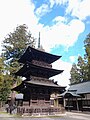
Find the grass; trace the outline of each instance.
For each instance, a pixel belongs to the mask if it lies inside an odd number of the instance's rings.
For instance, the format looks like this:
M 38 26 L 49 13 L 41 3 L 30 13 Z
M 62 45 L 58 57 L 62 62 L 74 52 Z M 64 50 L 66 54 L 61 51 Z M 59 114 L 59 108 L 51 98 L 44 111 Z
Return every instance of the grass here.
M 8 113 L 4 111 L 0 111 L 0 114 L 6 114 Z

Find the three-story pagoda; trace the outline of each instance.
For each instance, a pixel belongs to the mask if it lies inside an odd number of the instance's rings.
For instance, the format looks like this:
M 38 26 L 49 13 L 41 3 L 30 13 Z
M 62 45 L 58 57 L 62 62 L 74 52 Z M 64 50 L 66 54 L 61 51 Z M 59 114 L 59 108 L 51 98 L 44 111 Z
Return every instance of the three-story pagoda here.
M 29 46 L 25 52 L 21 57 L 19 60 L 20 63 L 23 63 L 23 67 L 18 71 L 16 72 L 16 76 L 19 76 L 27 78 L 18 86 L 14 88 L 13 89 L 13 90 L 23 94 L 23 100 L 21 106 L 18 105 L 18 113 L 26 113 L 28 111 L 31 113 L 40 113 L 38 114 L 45 113 L 51 113 L 56 111 L 60 112 L 61 108 L 60 109 L 59 102 L 57 100 L 57 96 L 65 91 L 65 87 L 63 87 L 57 84 L 58 83 L 53 81 L 55 80 L 52 80 L 49 78 L 59 74 L 63 72 L 63 70 L 59 70 L 55 69 L 52 68 L 52 63 L 60 58 L 62 56 L 59 56 L 47 53 L 41 50 L 33 48 Z M 26 109 L 28 108 L 28 110 Z

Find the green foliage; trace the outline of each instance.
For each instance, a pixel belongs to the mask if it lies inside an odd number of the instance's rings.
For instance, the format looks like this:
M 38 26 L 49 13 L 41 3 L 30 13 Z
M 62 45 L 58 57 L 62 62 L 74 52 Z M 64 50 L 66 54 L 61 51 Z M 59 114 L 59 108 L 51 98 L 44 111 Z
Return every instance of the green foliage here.
M 25 25 L 21 25 L 17 27 L 16 27 L 15 31 L 12 33 L 8 34 L 8 37 L 4 39 L 6 40 L 3 41 L 3 49 L 4 53 L 2 55 L 6 58 L 7 62 L 6 60 L 7 67 L 10 73 L 10 74 L 14 74 L 20 67 L 19 63 L 17 62 L 20 57 L 25 51 L 28 46 L 30 46 L 34 47 L 35 45 L 35 40 L 31 35 L 31 33 L 27 31 L 27 26 Z
M 0 89 L 2 85 L 2 82 L 4 81 L 3 70 L 4 72 L 4 67 L 2 58 L 0 56 Z
M 8 94 L 10 90 L 10 86 L 8 81 L 6 80 L 7 78 L 6 74 L 5 76 L 4 73 L 5 69 L 4 58 L 1 57 L 0 60 L 0 101 L 6 101 L 8 97 L 9 94 Z
M 88 81 L 90 78 L 90 33 L 89 33 L 86 38 L 84 42 L 85 46 L 85 50 L 86 52 L 85 56 L 87 60 L 88 66 L 88 73 L 87 71 L 88 77 Z
M 72 66 L 70 73 L 71 74 L 70 83 L 72 84 L 79 83 L 79 75 L 77 65 L 74 63 Z
M 83 59 L 80 55 L 78 58 L 77 68 L 78 66 L 79 78 L 79 82 L 87 81 L 88 79 L 88 74 L 87 76 L 88 69 L 88 65 L 86 61 L 85 63 L 85 59 Z
M 70 72 L 71 76 L 70 81 L 71 84 L 74 84 L 86 81 L 90 80 L 90 32 L 87 36 L 87 37 L 84 42 L 85 45 L 85 49 L 86 53 L 84 58 L 83 59 L 80 55 L 78 58 L 78 63 L 77 64 L 73 64 Z
M 88 64 L 90 64 L 90 33 L 89 33 L 86 38 L 84 42 L 85 46 L 85 48 L 86 54 L 85 54 L 88 61 Z
M 0 101 L 7 101 L 7 100 L 9 96 L 10 90 L 10 86 L 8 81 L 4 80 L 2 83 L 2 86 L 0 88 Z
M 20 58 L 20 57 L 23 53 L 27 47 L 27 46 L 31 46 L 34 47 L 35 43 L 35 39 L 32 37 L 30 32 L 27 32 L 27 26 L 25 25 L 21 25 L 17 27 L 16 27 L 15 31 L 12 33 L 8 34 L 8 37 L 4 39 L 6 40 L 3 41 L 4 44 L 3 45 L 4 49 L 3 50 L 5 51 L 4 56 L 8 59 L 6 60 L 11 59 L 12 59 L 12 62 L 14 58 L 15 60 Z

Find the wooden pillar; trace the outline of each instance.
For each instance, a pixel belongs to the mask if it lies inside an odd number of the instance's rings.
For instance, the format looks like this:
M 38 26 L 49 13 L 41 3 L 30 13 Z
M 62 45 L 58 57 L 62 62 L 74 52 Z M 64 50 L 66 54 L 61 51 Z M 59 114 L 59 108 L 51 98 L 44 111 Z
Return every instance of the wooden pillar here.
M 58 107 L 58 99 L 56 97 L 55 102 L 55 106 Z
M 63 105 L 65 108 L 66 105 L 66 101 L 64 97 L 63 99 Z
M 12 106 L 15 102 L 16 91 L 15 93 L 15 91 L 11 91 L 11 104 Z M 17 85 L 17 84 L 16 80 L 14 80 L 13 87 L 14 89 Z
M 54 99 L 54 106 L 56 106 L 56 99 Z
M 68 111 L 69 109 L 69 104 L 70 100 L 69 102 L 69 96 L 68 99 Z
M 79 112 L 79 109 L 77 97 L 76 98 L 76 103 L 77 109 Z

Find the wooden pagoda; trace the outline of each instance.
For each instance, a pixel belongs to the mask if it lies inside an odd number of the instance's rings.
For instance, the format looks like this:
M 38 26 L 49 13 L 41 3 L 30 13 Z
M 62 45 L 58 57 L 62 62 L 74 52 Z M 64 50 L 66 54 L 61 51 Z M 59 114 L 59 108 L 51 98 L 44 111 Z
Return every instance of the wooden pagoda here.
M 53 76 L 54 76 L 63 72 L 63 70 L 59 70 L 53 69 L 51 64 L 55 61 L 59 59 L 62 56 L 53 55 L 45 52 L 41 50 L 36 49 L 29 46 L 25 52 L 21 57 L 19 60 L 20 63 L 23 63 L 23 67 L 18 71 L 16 72 L 16 76 L 18 76 L 25 77 L 26 79 L 22 81 L 22 83 L 18 86 L 17 86 L 11 90 L 16 91 L 23 94 L 23 99 L 21 100 L 17 100 L 17 112 L 21 114 L 23 114 L 27 113 L 30 115 L 52 114 L 54 114 L 58 113 L 62 111 L 62 107 L 59 104 L 59 102 L 57 96 L 65 91 L 65 87 L 63 87 L 57 84 L 58 83 L 53 81 L 55 80 L 48 79 Z

